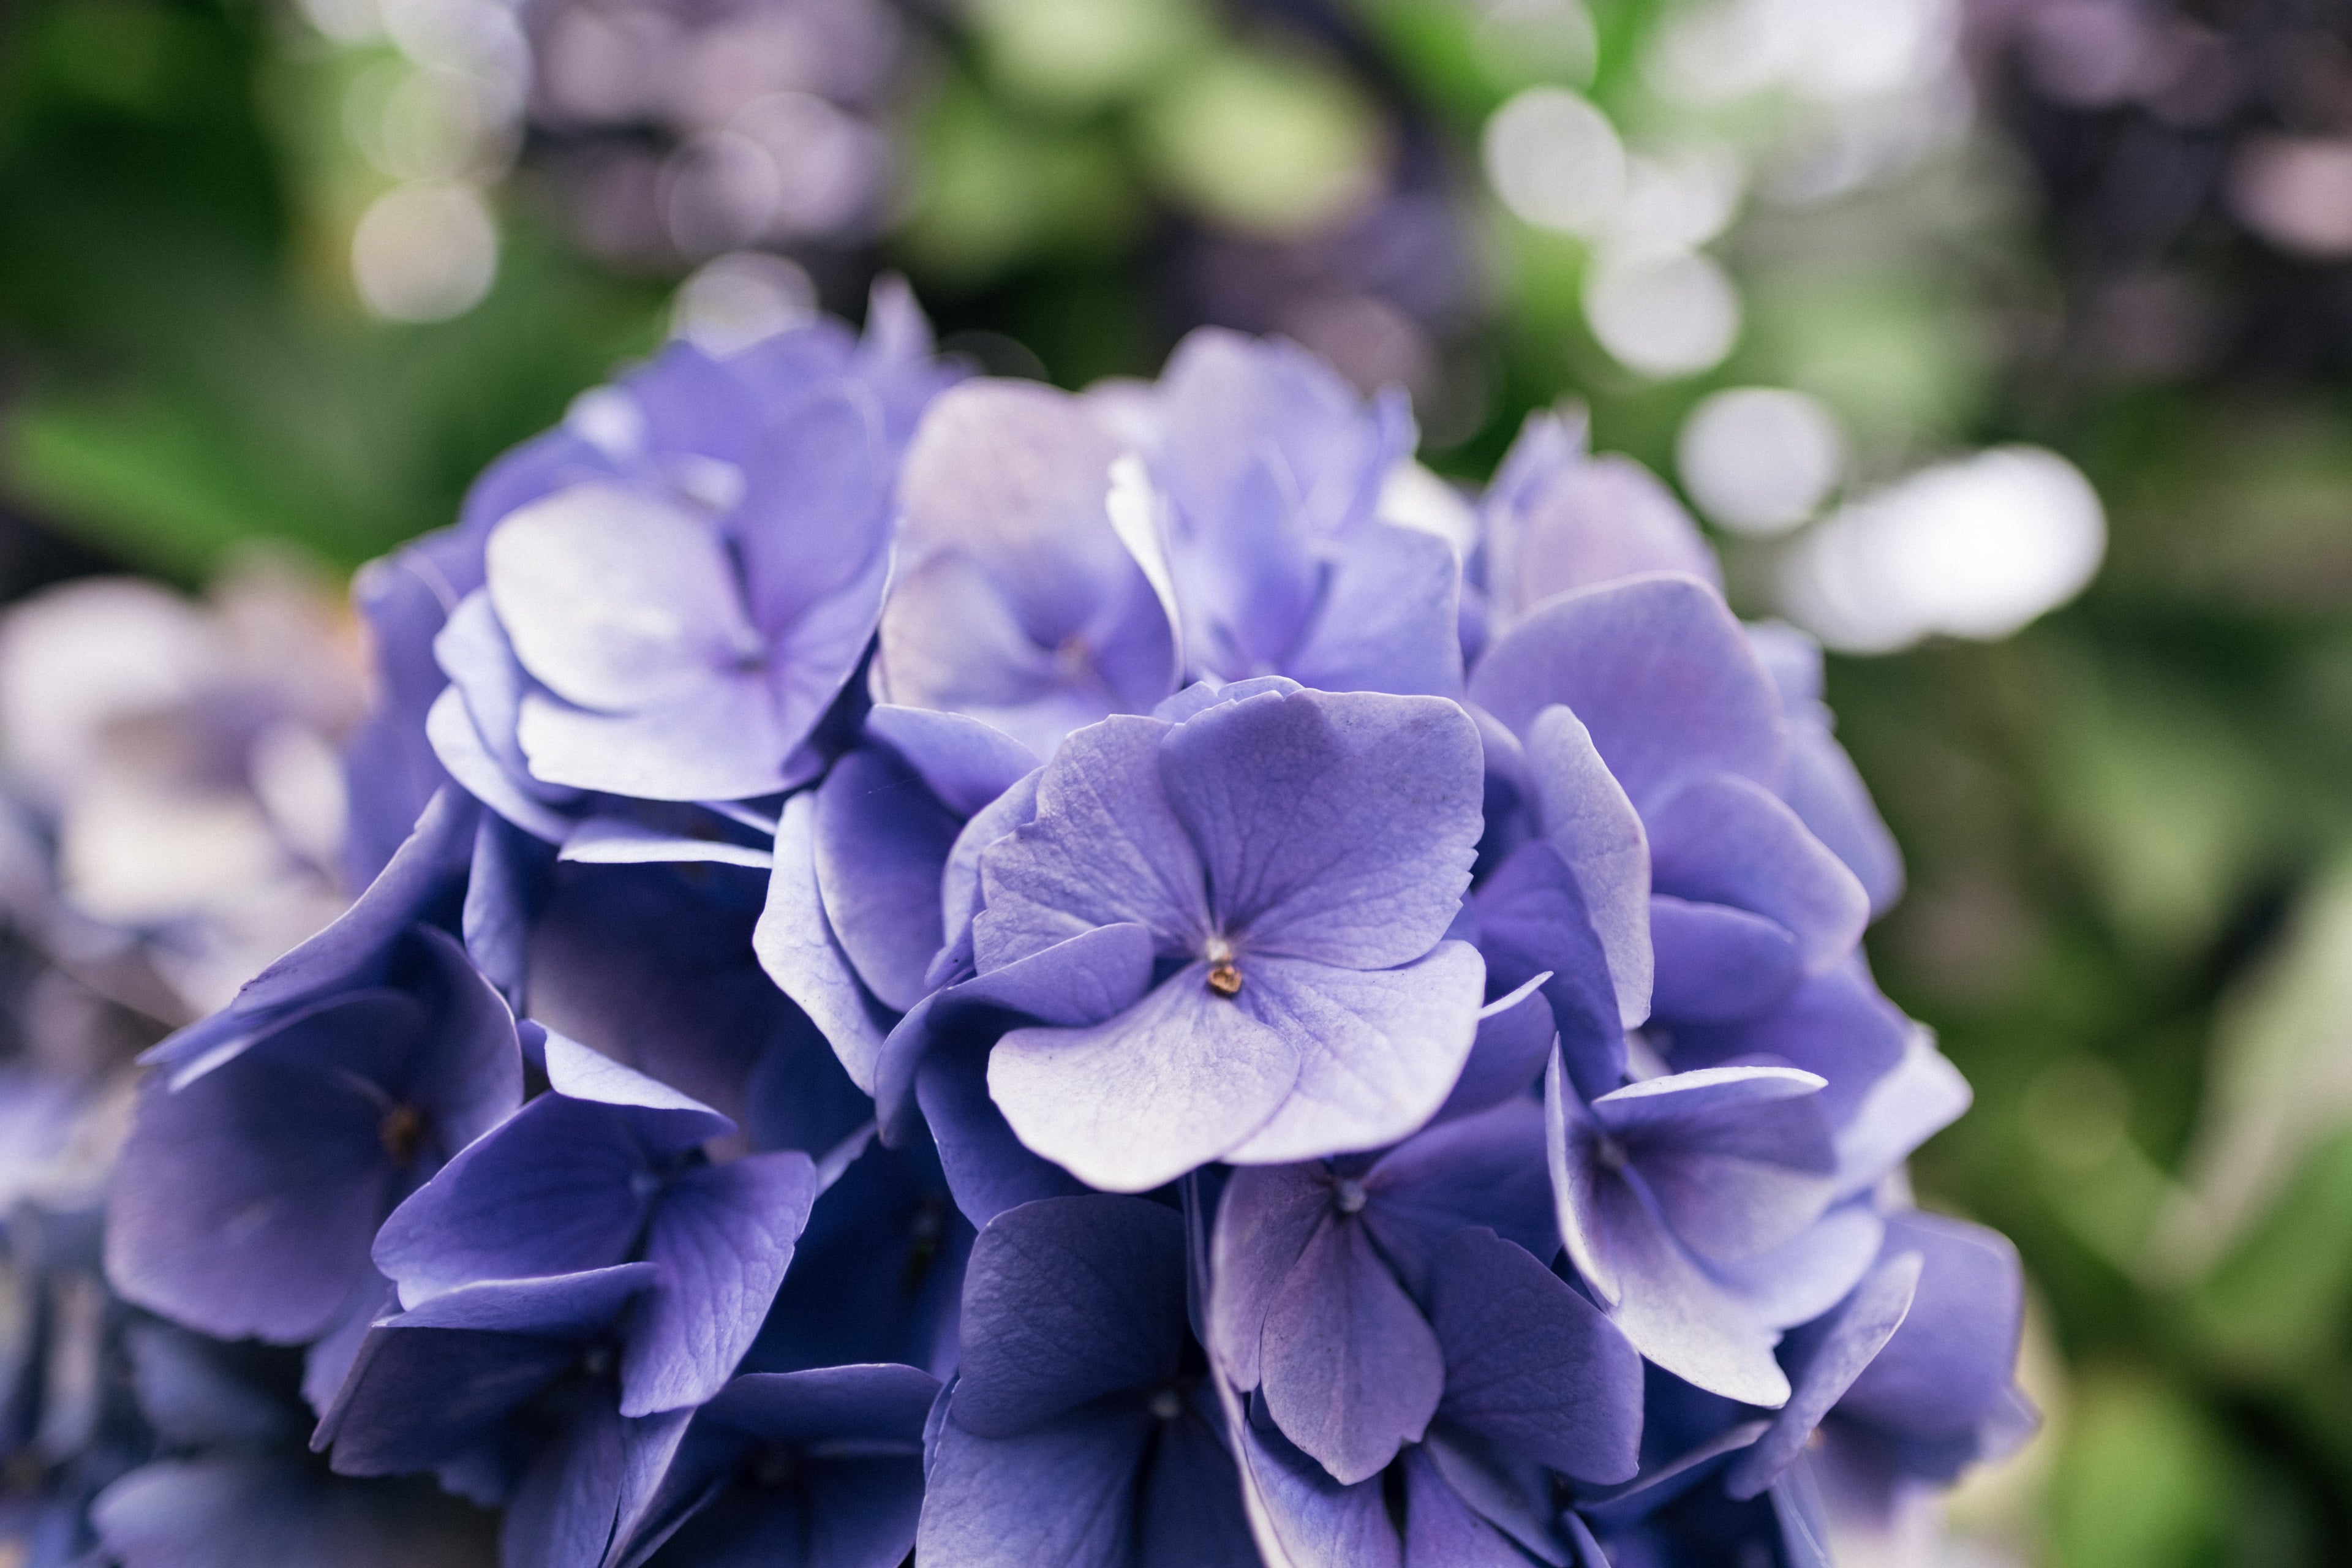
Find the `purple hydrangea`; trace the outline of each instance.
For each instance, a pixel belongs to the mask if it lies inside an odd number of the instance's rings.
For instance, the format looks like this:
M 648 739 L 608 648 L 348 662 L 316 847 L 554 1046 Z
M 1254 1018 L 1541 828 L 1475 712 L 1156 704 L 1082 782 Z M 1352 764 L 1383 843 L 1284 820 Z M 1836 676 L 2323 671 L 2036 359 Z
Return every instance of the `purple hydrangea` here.
M 580 1568 L 780 1561 L 822 1568 L 1056 1563 L 1105 1567 L 1816 1563 L 2032 1430 L 2012 1375 L 2022 1279 L 1998 1237 L 1911 1207 L 1902 1162 L 1968 1103 L 1959 1076 L 1872 984 L 1860 938 L 1901 887 L 1901 864 L 1821 705 L 1818 649 L 1731 613 L 1707 544 L 1660 482 L 1549 416 L 1531 421 L 1459 542 L 1389 512 L 1413 433 L 1401 396 L 1363 400 L 1296 346 L 1199 333 L 1152 385 L 947 384 L 906 301 L 883 294 L 863 342 L 823 323 L 716 361 L 676 348 L 486 475 L 459 526 L 362 580 L 387 660 L 389 704 L 354 749 L 354 863 L 382 868 L 349 914 L 160 1049 L 114 1188 L 109 1257 L 117 1289 L 189 1331 L 306 1345 L 321 1472 L 278 1490 L 195 1463 L 126 1489 L 100 1519 L 128 1543 L 163 1518 L 225 1519 L 237 1499 L 293 1522 L 356 1487 L 349 1530 L 397 1530 L 422 1476 L 499 1516 L 505 1563 Z

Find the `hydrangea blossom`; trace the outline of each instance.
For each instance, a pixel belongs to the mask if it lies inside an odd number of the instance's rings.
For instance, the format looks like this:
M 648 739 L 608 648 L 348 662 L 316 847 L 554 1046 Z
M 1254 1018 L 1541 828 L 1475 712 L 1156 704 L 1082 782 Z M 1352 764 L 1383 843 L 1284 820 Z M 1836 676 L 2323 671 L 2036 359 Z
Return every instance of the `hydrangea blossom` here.
M 862 344 L 823 324 L 719 361 L 675 349 L 488 474 L 459 527 L 362 581 L 391 668 L 388 705 L 355 748 L 354 862 L 382 867 L 348 914 L 159 1050 L 115 1184 L 108 1258 L 121 1295 L 198 1333 L 305 1344 L 321 1471 L 284 1490 L 181 1460 L 100 1512 L 128 1555 L 163 1517 L 221 1520 L 237 1498 L 302 1530 L 326 1497 L 388 1532 L 425 1483 L 498 1510 L 504 1562 L 597 1568 L 772 1560 L 827 1568 L 1053 1563 L 1100 1567 L 1820 1563 L 1830 1542 L 1887 1533 L 1969 1462 L 2006 1452 L 2033 1422 L 2012 1381 L 2021 1275 L 1998 1237 L 1911 1208 L 1902 1162 L 1967 1104 L 1967 1086 L 1873 984 L 1859 942 L 1901 866 L 1820 704 L 1818 651 L 1731 613 L 1705 542 L 1660 483 L 1549 416 L 1533 420 L 1479 506 L 1466 549 L 1383 511 L 1412 428 L 1397 396 L 1363 400 L 1297 348 L 1210 332 L 1187 341 L 1160 382 L 1087 390 L 947 380 L 903 300 L 884 295 Z M 361 842 L 408 812 L 396 853 Z

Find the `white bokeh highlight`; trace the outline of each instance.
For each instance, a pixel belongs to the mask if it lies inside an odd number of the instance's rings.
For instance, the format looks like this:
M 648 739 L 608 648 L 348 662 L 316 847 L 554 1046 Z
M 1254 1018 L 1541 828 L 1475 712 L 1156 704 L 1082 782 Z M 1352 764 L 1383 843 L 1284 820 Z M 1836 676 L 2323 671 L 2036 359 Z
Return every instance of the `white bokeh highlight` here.
M 1781 534 L 1814 515 L 1844 474 L 1849 456 L 1847 438 L 1834 415 L 1816 398 L 1788 388 L 1728 389 L 1703 399 L 1687 416 L 1677 439 L 1677 468 L 1685 490 L 1711 521 L 1735 531 L 1754 535 Z
M 2022 446 L 2000 447 L 1925 469 L 1843 509 L 1797 542 L 1781 565 L 1780 599 L 1786 612 L 1832 647 L 1857 653 L 1891 652 L 1937 634 L 1982 641 L 2002 639 L 2078 595 L 2093 579 L 2104 556 L 2106 536 L 2104 510 L 2092 486 L 2074 466 L 2049 450 Z

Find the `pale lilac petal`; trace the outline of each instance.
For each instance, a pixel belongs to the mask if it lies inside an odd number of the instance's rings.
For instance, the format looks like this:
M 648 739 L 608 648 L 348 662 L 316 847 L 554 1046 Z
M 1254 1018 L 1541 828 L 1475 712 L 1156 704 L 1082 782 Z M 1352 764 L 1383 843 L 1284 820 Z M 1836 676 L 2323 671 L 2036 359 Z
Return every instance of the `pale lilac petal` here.
M 887 1029 L 826 919 L 816 868 L 816 798 L 804 792 L 785 801 L 777 835 L 774 868 L 752 942 L 761 968 L 786 995 L 804 1011 L 832 1046 L 845 1070 L 860 1089 L 872 1093 Z
M 775 793 L 788 784 L 787 763 L 803 732 L 787 728 L 765 680 L 730 669 L 658 705 L 625 712 L 606 713 L 572 706 L 540 691 L 525 694 L 517 732 L 533 776 L 544 782 L 654 800 L 735 800 Z
M 693 863 L 729 864 L 758 869 L 772 869 L 774 857 L 771 848 L 670 832 L 631 818 L 620 816 L 593 816 L 578 820 L 562 841 L 562 859 L 592 864 L 652 864 Z
M 1194 963 L 1175 973 L 1129 1010 L 1090 1028 L 1022 1028 L 1004 1035 L 989 1059 L 991 1093 L 1025 1145 L 1096 1187 L 1116 1192 L 1146 1192 L 1233 1150 L 1267 1122 L 1301 1080 L 1300 1046 L 1207 987 L 1205 964 Z M 1467 1028 L 1459 1051 L 1467 1053 Z
M 1617 998 L 1620 1022 L 1629 1028 L 1641 1023 L 1650 1013 L 1653 970 L 1648 904 L 1652 876 L 1650 848 L 1643 820 L 1600 756 L 1586 728 L 1568 708 L 1555 704 L 1539 710 L 1527 728 L 1526 761 L 1537 783 L 1545 837 L 1567 866 L 1582 896 L 1585 913 L 1606 954 Z
M 1245 952 L 1276 953 L 1360 969 L 1380 969 L 1418 958 L 1444 934 L 1465 890 L 1481 823 L 1482 755 L 1475 727 L 1458 705 L 1435 699 L 1304 691 L 1287 695 L 1268 693 L 1210 709 L 1168 732 L 1160 748 L 1160 769 L 1171 809 L 1201 850 L 1220 929 L 1246 938 Z
M 1769 1250 L 1737 1260 L 1707 1259 L 1706 1272 L 1742 1300 L 1754 1318 L 1768 1328 L 1786 1328 L 1819 1318 L 1843 1298 L 1880 1254 L 1885 1223 L 1866 1198 L 1842 1202 L 1790 1239 Z
M 1458 699 L 1464 687 L 1459 634 L 1460 566 L 1448 542 L 1420 531 L 1368 520 L 1349 532 L 1330 570 L 1323 597 L 1305 640 L 1284 663 L 1285 671 L 1307 686 L 1327 690 L 1370 690 Z
M 1224 1151 L 1224 1158 L 1242 1163 L 1282 1163 L 1382 1146 L 1428 1123 L 1458 1079 L 1474 1040 L 1484 983 L 1484 963 L 1467 943 L 1448 941 L 1424 958 L 1400 969 L 1362 972 L 1286 959 L 1244 961 L 1243 991 L 1228 1006 L 1240 1005 L 1286 1044 L 1281 1059 L 1297 1063 L 1288 1093 L 1273 1114 Z M 1166 983 L 1165 989 L 1201 984 L 1189 968 Z
M 517 826 L 550 842 L 561 843 L 572 829 L 571 819 L 531 791 L 493 754 L 482 738 L 460 689 L 454 685 L 443 689 L 426 712 L 426 737 L 441 764 L 465 791 Z
M 852 752 L 836 763 L 816 793 L 815 865 L 826 921 L 868 988 L 886 1006 L 903 1012 L 928 993 L 924 976 L 943 939 L 940 892 L 941 872 L 961 825 L 908 767 L 883 752 L 870 749 Z
M 603 482 L 574 485 L 509 513 L 492 531 L 486 547 L 489 598 L 520 663 L 537 679 L 570 703 L 609 711 L 639 710 L 688 699 L 719 672 L 765 647 L 746 616 L 723 543 L 711 525 L 647 494 Z
M 1837 1138 L 1841 1194 L 1860 1193 L 1874 1186 L 1929 1137 L 1958 1119 L 1970 1105 L 1973 1092 L 1959 1072 L 1922 1031 L 1911 1032 L 1899 1064 L 1874 1082 Z

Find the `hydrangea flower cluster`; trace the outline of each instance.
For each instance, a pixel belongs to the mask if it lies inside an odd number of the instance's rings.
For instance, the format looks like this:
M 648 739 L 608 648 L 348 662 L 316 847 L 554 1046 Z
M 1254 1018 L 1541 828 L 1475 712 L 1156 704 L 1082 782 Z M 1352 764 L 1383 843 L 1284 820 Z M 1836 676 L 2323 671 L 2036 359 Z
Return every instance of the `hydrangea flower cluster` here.
M 178 1375 L 190 1449 L 234 1457 L 150 1464 L 100 1499 L 101 1534 L 130 1563 L 261 1561 L 261 1539 L 337 1542 L 335 1562 L 409 1562 L 399 1532 L 439 1488 L 491 1508 L 511 1568 L 785 1563 L 824 1568 L 1195 1565 L 1823 1563 L 1833 1538 L 1907 1529 L 1938 1486 L 2032 1427 L 2013 1380 L 2021 1279 L 2004 1240 L 1910 1206 L 1902 1162 L 1967 1104 L 1958 1075 L 1874 986 L 1857 943 L 1901 884 L 1895 850 L 1831 729 L 1810 644 L 1729 612 L 1703 539 L 1656 480 L 1538 416 L 1475 507 L 1415 468 L 1404 400 L 1361 397 L 1300 349 L 1208 331 L 1186 340 L 1158 381 L 1065 392 L 953 374 L 903 292 L 879 292 L 864 338 L 819 321 L 721 359 L 677 344 L 486 473 L 458 524 L 370 571 L 359 592 L 381 640 L 387 701 L 352 750 L 352 868 L 369 886 L 342 919 L 157 1050 L 112 1191 L 107 1264 L 167 1360 L 215 1340 L 301 1348 L 299 1393 L 318 1419 L 237 1422 L 217 1378 Z

